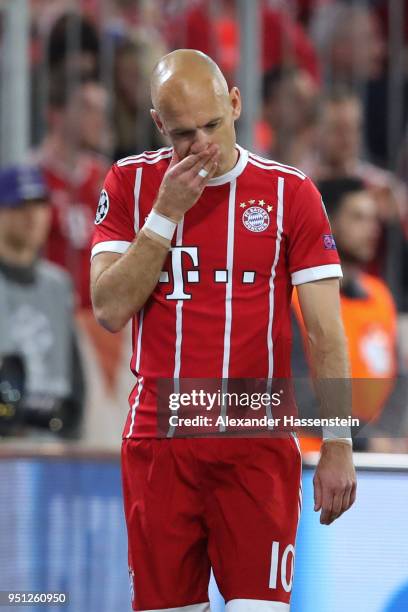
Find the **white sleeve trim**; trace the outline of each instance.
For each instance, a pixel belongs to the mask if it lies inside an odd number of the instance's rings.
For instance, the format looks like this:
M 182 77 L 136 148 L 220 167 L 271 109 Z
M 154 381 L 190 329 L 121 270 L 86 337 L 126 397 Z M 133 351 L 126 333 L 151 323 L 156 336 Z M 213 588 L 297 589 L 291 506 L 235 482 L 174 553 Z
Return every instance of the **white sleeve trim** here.
M 92 248 L 91 255 L 91 259 L 96 255 L 103 252 L 111 252 L 123 254 L 127 250 L 131 243 L 126 241 L 104 241 L 106 242 L 101 242 L 97 244 Z
M 234 599 L 227 602 L 225 608 L 225 612 L 290 612 L 290 605 L 283 602 L 248 599 Z
M 326 264 L 328 265 L 323 265 L 309 268 L 301 270 L 295 272 L 291 274 L 292 285 L 297 285 L 314 281 L 326 278 L 342 278 L 342 272 L 340 264 Z

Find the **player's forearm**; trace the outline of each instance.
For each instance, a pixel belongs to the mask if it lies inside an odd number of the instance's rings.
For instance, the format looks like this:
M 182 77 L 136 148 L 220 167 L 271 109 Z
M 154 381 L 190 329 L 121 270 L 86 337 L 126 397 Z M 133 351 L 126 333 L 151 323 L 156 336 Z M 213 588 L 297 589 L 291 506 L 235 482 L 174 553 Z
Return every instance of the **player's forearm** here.
M 348 354 L 345 336 L 341 322 L 331 320 L 327 329 L 323 328 L 316 330 L 309 331 L 308 334 L 311 364 L 313 376 L 317 378 L 345 378 L 349 376 L 349 365 Z
M 108 330 L 112 332 L 120 331 L 126 324 L 144 305 L 153 291 L 158 281 L 165 260 L 168 254 L 168 248 L 158 242 L 151 239 L 141 232 L 136 240 L 124 255 L 102 272 L 95 282 L 92 288 L 92 297 L 94 312 L 99 323 Z
M 320 406 L 320 410 L 322 418 L 339 417 L 348 417 L 351 413 L 351 396 L 350 371 L 347 346 L 342 325 L 340 320 L 326 329 L 308 333 L 309 341 L 311 366 L 314 383 Z

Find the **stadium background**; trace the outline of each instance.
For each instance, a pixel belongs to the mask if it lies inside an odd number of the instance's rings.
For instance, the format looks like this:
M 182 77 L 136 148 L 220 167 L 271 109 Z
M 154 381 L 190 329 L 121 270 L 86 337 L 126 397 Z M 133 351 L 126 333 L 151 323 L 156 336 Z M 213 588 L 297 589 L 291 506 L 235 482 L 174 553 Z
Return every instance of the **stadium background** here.
M 149 119 L 148 73 L 158 57 L 172 48 L 189 47 L 206 51 L 219 62 L 230 84 L 237 83 L 243 93 L 244 111 L 238 126 L 238 140 L 242 145 L 300 168 L 317 180 L 331 171 L 329 160 L 324 158 L 328 96 L 335 95 L 358 100 L 364 120 L 343 144 L 345 148 L 362 139 L 357 164 L 350 153 L 351 173 L 361 176 L 376 196 L 383 238 L 369 270 L 387 283 L 398 309 L 399 375 L 403 378 L 408 367 L 408 262 L 406 241 L 408 225 L 407 183 L 408 179 L 408 7 L 404 0 L 250 0 L 0 0 L 1 41 L 0 104 L 0 166 L 38 160 L 49 174 L 51 205 L 57 211 L 43 255 L 65 267 L 72 278 L 75 297 L 75 319 L 85 389 L 81 419 L 70 435 L 42 423 L 24 423 L 12 432 L 4 431 L 0 443 L 0 590 L 67 590 L 71 596 L 67 609 L 73 612 L 130 610 L 126 558 L 126 543 L 120 493 L 118 451 L 132 378 L 128 370 L 130 350 L 129 330 L 111 337 L 95 324 L 86 291 L 86 265 L 95 209 L 103 173 L 114 159 L 162 145 Z M 293 611 L 334 612 L 342 610 L 376 612 L 402 612 L 408 609 L 408 578 L 406 517 L 408 473 L 408 398 L 399 401 L 400 416 L 398 434 L 386 432 L 355 458 L 359 467 L 359 499 L 355 507 L 330 529 L 321 528 L 312 510 L 311 467 L 317 456 L 305 454 L 304 508 L 298 540 Z M 84 168 L 94 167 L 87 192 L 78 188 Z M 214 610 L 223 607 L 214 593 Z

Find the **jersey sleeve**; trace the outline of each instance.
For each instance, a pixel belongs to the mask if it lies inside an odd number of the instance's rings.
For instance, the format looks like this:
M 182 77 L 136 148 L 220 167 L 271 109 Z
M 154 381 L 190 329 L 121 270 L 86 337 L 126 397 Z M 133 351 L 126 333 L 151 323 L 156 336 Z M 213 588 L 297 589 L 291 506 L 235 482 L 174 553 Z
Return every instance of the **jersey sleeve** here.
M 95 221 L 95 227 L 92 244 L 91 258 L 102 252 L 107 252 L 124 253 L 133 241 L 135 237 L 134 221 L 131 214 L 131 204 L 130 200 L 133 194 L 131 189 L 127 189 L 126 178 L 121 176 L 120 169 L 115 165 L 113 165 L 107 175 L 101 192 L 96 212 Z
M 325 278 L 338 278 L 342 277 L 340 262 L 327 214 L 320 193 L 310 179 L 306 178 L 301 184 L 293 195 L 289 213 L 288 242 L 288 264 L 293 286 Z

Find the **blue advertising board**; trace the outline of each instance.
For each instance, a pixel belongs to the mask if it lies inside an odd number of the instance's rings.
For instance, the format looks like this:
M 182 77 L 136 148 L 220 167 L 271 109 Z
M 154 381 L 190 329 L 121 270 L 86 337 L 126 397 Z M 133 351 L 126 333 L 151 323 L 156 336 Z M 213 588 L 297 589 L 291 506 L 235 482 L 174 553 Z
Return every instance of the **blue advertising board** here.
M 69 593 L 69 603 L 64 606 L 34 606 L 33 611 L 56 612 L 63 609 L 67 612 L 106 612 L 130 610 L 126 533 L 122 507 L 120 473 L 117 461 L 28 459 L 1 459 L 0 464 L 0 591 L 65 591 Z M 350 511 L 329 527 L 321 526 L 313 509 L 312 470 L 304 469 L 304 503 L 297 541 L 292 612 L 339 612 L 359 610 L 366 612 L 406 612 L 408 608 L 408 540 L 407 518 L 408 498 L 408 473 L 403 471 L 359 471 L 358 501 Z M 224 605 L 213 581 L 210 587 L 212 612 L 223 612 Z

